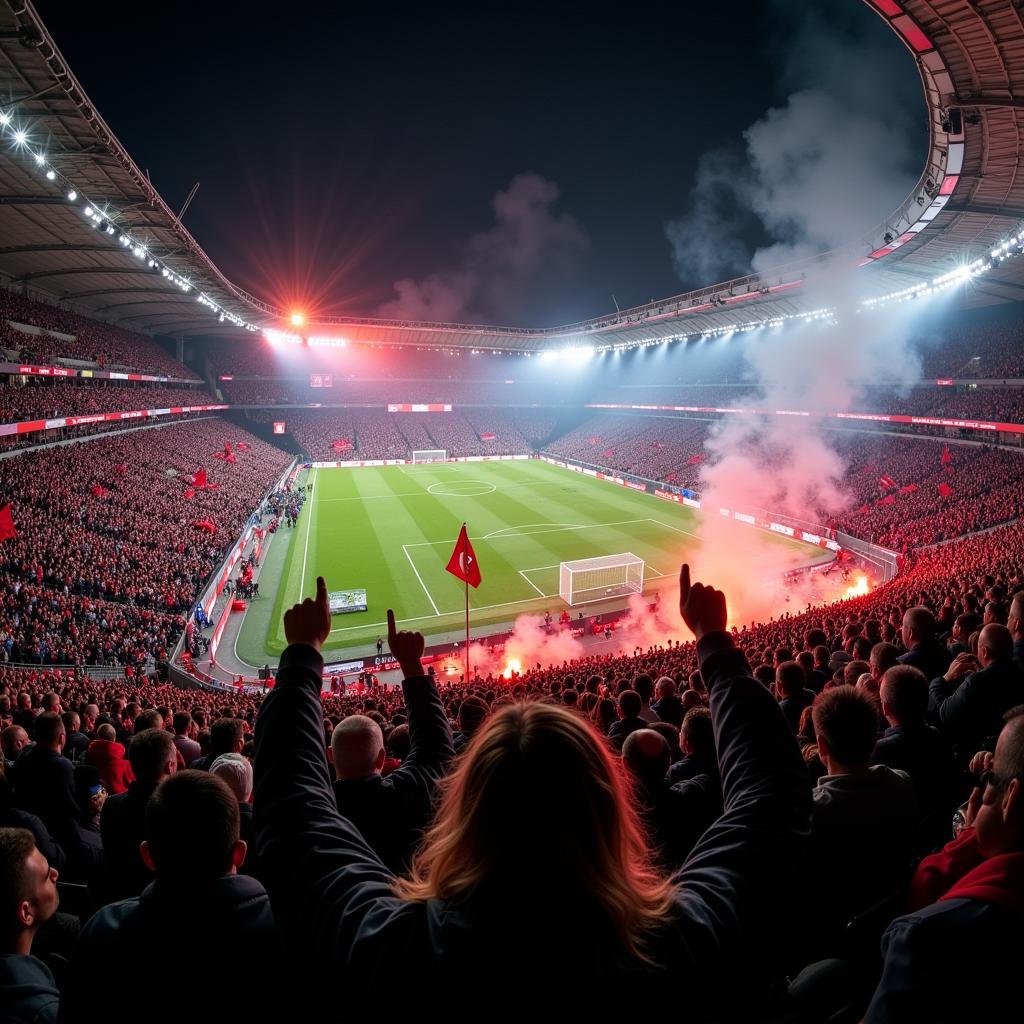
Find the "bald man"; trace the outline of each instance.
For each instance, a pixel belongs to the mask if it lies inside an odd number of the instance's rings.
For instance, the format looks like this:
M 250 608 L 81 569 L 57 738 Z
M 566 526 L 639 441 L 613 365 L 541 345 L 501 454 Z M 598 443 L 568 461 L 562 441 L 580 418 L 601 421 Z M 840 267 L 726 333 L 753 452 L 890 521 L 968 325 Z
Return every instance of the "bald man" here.
M 902 640 L 907 652 L 899 658 L 900 663 L 917 668 L 930 680 L 944 674 L 949 667 L 952 657 L 948 650 L 937 638 L 937 625 L 934 615 L 927 607 L 915 606 L 905 612 L 902 622 Z
M 385 865 L 397 873 L 407 870 L 414 849 L 424 828 L 429 821 L 437 783 L 447 770 L 454 753 L 452 730 L 434 689 L 405 680 L 405 696 L 409 714 L 410 752 L 400 766 L 386 776 L 381 775 L 385 754 L 383 733 L 377 722 L 368 716 L 355 715 L 342 719 L 332 733 L 330 754 L 336 779 L 333 788 L 339 811 L 353 822 Z
M 927 1021 L 997 1020 L 1006 1016 L 1006 1008 L 1019 1002 L 1021 891 L 1024 878 L 1024 717 L 1017 708 L 999 735 L 991 768 L 968 803 L 968 827 L 941 851 L 925 859 L 918 867 L 907 898 L 913 912 L 894 921 L 883 936 L 884 971 L 865 1018 L 867 1024 Z
M 929 687 L 929 706 L 931 714 L 941 730 L 953 744 L 959 755 L 968 757 L 978 749 L 990 749 L 1000 729 L 1005 712 L 1024 702 L 1024 673 L 1013 661 L 1013 639 L 1007 627 L 997 623 L 991 623 L 983 627 L 979 637 L 977 658 L 969 654 L 960 654 L 943 675 L 933 679 Z

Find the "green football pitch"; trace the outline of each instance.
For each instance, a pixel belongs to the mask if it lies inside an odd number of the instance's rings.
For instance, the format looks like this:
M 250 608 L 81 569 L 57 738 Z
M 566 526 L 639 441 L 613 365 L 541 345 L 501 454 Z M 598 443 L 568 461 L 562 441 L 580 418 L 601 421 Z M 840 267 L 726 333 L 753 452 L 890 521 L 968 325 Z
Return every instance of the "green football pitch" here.
M 551 612 L 556 618 L 566 606 L 558 596 L 560 562 L 629 552 L 645 561 L 645 593 L 675 585 L 680 563 L 699 554 L 701 512 L 536 460 L 522 461 L 312 470 L 307 478 L 313 493 L 296 527 L 277 531 L 260 576 L 262 599 L 251 604 L 235 647 L 241 659 L 255 666 L 285 649 L 282 612 L 302 597 L 313 595 L 317 575 L 324 575 L 330 590 L 366 589 L 368 611 L 334 615 L 328 650 L 364 652 L 383 634 L 387 608 L 393 608 L 400 623 L 437 640 L 464 631 L 464 585 L 445 569 L 464 520 L 484 579 L 478 589 L 469 588 L 473 631 L 512 622 L 519 614 Z M 807 564 L 828 554 L 778 535 L 758 532 L 767 548 L 786 547 L 793 564 Z M 625 605 L 621 598 L 583 608 L 588 613 Z

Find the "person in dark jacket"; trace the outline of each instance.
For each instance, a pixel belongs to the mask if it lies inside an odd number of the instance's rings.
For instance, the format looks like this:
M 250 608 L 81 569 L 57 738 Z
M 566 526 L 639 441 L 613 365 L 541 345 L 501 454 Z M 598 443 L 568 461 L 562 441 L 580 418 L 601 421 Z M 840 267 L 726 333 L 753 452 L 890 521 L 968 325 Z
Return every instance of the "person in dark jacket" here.
M 996 744 L 992 767 L 969 801 L 965 831 L 937 854 L 922 861 L 911 885 L 908 900 L 910 913 L 893 921 L 883 937 L 884 971 L 865 1018 L 868 1024 L 898 1024 L 922 1021 L 951 1022 L 1001 1020 L 1019 1000 L 1020 938 L 1024 925 L 1024 714 L 1017 713 L 1005 724 Z
M 902 625 L 902 641 L 907 650 L 899 659 L 901 664 L 910 665 L 922 671 L 929 680 L 945 673 L 952 660 L 952 656 L 946 646 L 939 642 L 936 636 L 936 620 L 931 611 L 923 606 L 916 606 L 907 610 L 904 615 Z
M 677 693 L 676 683 L 671 677 L 663 676 L 656 681 L 655 688 L 656 700 L 650 705 L 660 721 L 666 722 L 676 727 L 677 729 L 681 727 L 684 713 L 682 702 Z
M 64 756 L 75 762 L 83 757 L 90 743 L 89 737 L 81 729 L 81 720 L 79 714 L 73 711 L 63 712 L 61 717 L 65 727 L 66 737 L 63 752 Z
M 1011 601 L 1007 624 L 1013 640 L 1013 659 L 1018 668 L 1024 671 L 1024 589 L 1016 593 Z
M 256 726 L 254 812 L 266 883 L 297 994 L 316 995 L 314 981 L 328 977 L 344 995 L 343 1008 L 331 992 L 329 1012 L 352 1017 L 375 1011 L 386 986 L 389 1015 L 399 1018 L 450 1005 L 452 991 L 466 1007 L 489 1006 L 498 997 L 502 1014 L 568 1012 L 609 1016 L 643 1001 L 645 1012 L 676 1013 L 681 990 L 692 1018 L 740 990 L 723 986 L 722 977 L 753 969 L 791 908 L 810 818 L 810 785 L 793 736 L 770 693 L 750 677 L 748 664 L 728 632 L 724 594 L 691 581 L 683 566 L 680 609 L 694 633 L 718 741 L 725 809 L 672 880 L 654 870 L 619 772 L 605 743 L 577 713 L 546 702 L 508 705 L 491 717 L 446 784 L 435 820 L 406 880 L 395 878 L 336 807 L 323 744 L 320 647 L 332 628 L 326 583 L 318 578 L 316 596 L 289 610 L 284 619 L 288 646 L 281 658 L 275 689 L 263 703 Z M 389 611 L 389 647 L 403 670 L 406 699 L 438 701 L 432 681 L 422 673 L 423 636 L 397 631 Z M 496 993 L 494 964 L 531 964 Z M 395 955 L 401 955 L 402 986 L 394 985 Z
M 177 753 L 171 734 L 161 729 L 146 729 L 134 736 L 129 746 L 129 758 L 135 777 L 127 792 L 108 798 L 99 817 L 105 862 L 104 894 L 107 900 L 121 899 L 137 895 L 152 881 L 152 872 L 140 855 L 140 845 L 145 835 L 146 804 L 161 781 L 177 770 Z
M 702 773 L 673 785 L 665 778 L 669 765 L 669 748 L 665 739 L 651 728 L 632 732 L 625 740 L 622 753 L 623 763 L 633 781 L 633 789 L 638 809 L 659 862 L 670 872 L 681 866 L 703 833 L 721 813 L 721 793 L 717 773 Z
M 234 718 L 222 718 L 213 722 L 210 731 L 210 743 L 209 752 L 193 761 L 191 767 L 198 770 L 208 770 L 212 764 L 222 753 L 241 753 L 245 744 L 244 722 L 240 719 Z
M 781 708 L 795 735 L 798 731 L 801 715 L 804 709 L 814 703 L 815 693 L 806 686 L 806 675 L 800 662 L 789 660 L 777 666 L 775 674 L 775 694 Z
M 386 866 L 397 874 L 408 869 L 413 850 L 429 820 L 438 782 L 444 776 L 454 755 L 452 731 L 442 706 L 421 689 L 408 695 L 410 751 L 399 767 L 382 777 L 381 771 L 386 755 L 381 729 L 373 719 L 360 715 L 345 717 L 334 729 L 331 740 L 331 753 L 335 776 L 333 788 L 339 811 L 355 825 Z
M 685 714 L 679 734 L 679 743 L 683 757 L 669 768 L 667 780 L 674 785 L 705 774 L 718 779 L 718 766 L 714 730 L 709 709 L 701 705 L 690 708 Z
M 16 798 L 21 808 L 40 818 L 52 836 L 60 843 L 64 843 L 73 829 L 73 823 L 80 815 L 74 784 L 73 767 L 70 761 L 62 755 L 66 734 L 60 715 L 54 712 L 46 712 L 39 716 L 35 724 L 36 743 L 22 752 L 11 772 Z
M 34 939 L 40 927 L 52 918 L 58 905 L 56 883 L 58 874 L 36 847 L 31 832 L 20 828 L 0 828 L 0 976 L 0 1020 L 14 1024 L 55 1024 L 60 999 L 54 976 L 42 961 L 31 955 Z
M 890 726 L 875 745 L 871 760 L 871 765 L 883 765 L 907 773 L 914 783 L 924 827 L 921 839 L 939 841 L 948 836 L 954 801 L 955 774 L 951 748 L 939 732 L 925 721 L 928 701 L 928 682 L 920 671 L 910 666 L 896 665 L 886 671 L 881 680 L 880 695 L 882 711 Z
M 155 878 L 139 896 L 103 907 L 88 921 L 72 954 L 61 1016 L 71 1022 L 97 1018 L 97 980 L 116 970 L 118 999 L 148 1021 L 180 1023 L 183 1019 L 211 1022 L 282 1019 L 285 999 L 291 997 L 287 980 L 275 966 L 280 958 L 268 896 L 259 881 L 237 873 L 246 857 L 246 844 L 240 840 L 238 802 L 223 781 L 210 773 L 191 770 L 168 775 L 156 789 L 148 805 L 142 854 Z M 153 989 L 155 970 L 188 986 L 195 999 L 185 1011 L 178 999 L 168 999 Z
M 1008 628 L 995 622 L 982 627 L 978 642 L 978 657 L 960 655 L 943 676 L 933 679 L 929 688 L 930 710 L 943 734 L 951 741 L 962 759 L 968 758 L 979 749 L 991 749 L 991 740 L 999 733 L 1005 712 L 1024 702 L 1024 674 L 1013 661 L 1013 641 Z
M 618 719 L 613 722 L 609 730 L 608 737 L 615 749 L 620 752 L 627 736 L 633 732 L 646 727 L 648 723 L 639 715 L 643 707 L 643 702 L 641 696 L 633 690 L 625 690 L 618 697 Z

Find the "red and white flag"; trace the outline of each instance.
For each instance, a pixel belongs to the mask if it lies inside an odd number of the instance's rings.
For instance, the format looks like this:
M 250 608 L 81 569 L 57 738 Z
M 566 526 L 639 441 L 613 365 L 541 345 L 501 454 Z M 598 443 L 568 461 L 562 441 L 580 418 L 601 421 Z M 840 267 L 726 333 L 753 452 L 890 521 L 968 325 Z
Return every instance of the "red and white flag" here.
M 447 571 L 469 585 L 477 588 L 482 581 L 482 577 L 473 548 L 468 537 L 465 524 L 463 524 L 453 553 L 446 567 Z

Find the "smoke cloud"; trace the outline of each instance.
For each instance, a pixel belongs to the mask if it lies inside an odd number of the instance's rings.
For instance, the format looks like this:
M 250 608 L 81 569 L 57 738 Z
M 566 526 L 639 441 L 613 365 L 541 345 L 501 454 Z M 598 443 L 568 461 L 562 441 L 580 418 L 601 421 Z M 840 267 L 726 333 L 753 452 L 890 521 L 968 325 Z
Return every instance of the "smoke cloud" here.
M 914 143 L 921 137 L 923 105 L 917 74 L 901 55 L 901 47 L 876 17 L 849 4 L 799 5 L 774 3 L 771 16 L 786 43 L 778 61 L 782 89 L 799 83 L 778 106 L 774 106 L 743 132 L 740 146 L 712 151 L 701 157 L 686 212 L 665 226 L 677 272 L 686 285 L 697 286 L 755 271 L 764 272 L 782 264 L 850 244 L 890 213 L 913 186 L 923 158 Z M 878 59 L 887 44 L 892 55 L 888 61 Z
M 528 289 L 542 278 L 569 276 L 590 244 L 584 230 L 571 216 L 554 212 L 560 193 L 556 184 L 532 172 L 514 177 L 505 190 L 497 192 L 491 201 L 495 222 L 489 230 L 472 236 L 463 244 L 457 265 L 418 281 L 407 278 L 394 282 L 396 297 L 378 308 L 378 317 L 446 322 L 483 320 L 489 317 L 516 316 Z
M 920 378 L 920 361 L 910 342 L 910 310 L 901 306 L 879 315 L 856 312 L 859 298 L 849 246 L 891 212 L 912 187 L 921 162 L 913 146 L 922 109 L 919 84 L 915 101 L 908 98 L 906 70 L 894 55 L 892 73 L 878 58 L 878 44 L 849 24 L 835 23 L 812 11 L 790 31 L 782 78 L 802 85 L 743 132 L 742 153 L 709 154 L 702 158 L 688 213 L 666 227 L 681 277 L 702 275 L 701 283 L 752 271 L 766 274 L 785 263 L 828 252 L 835 254 L 810 270 L 802 290 L 811 308 L 835 308 L 835 323 L 816 321 L 779 329 L 765 328 L 722 344 L 743 345 L 747 378 L 759 388 L 747 406 L 769 414 L 728 415 L 712 428 L 701 476 L 704 548 L 708 553 L 700 575 L 727 589 L 734 621 L 765 619 L 801 607 L 804 587 L 782 593 L 778 581 L 791 564 L 789 550 L 764 544 L 763 534 L 721 516 L 718 509 L 765 510 L 820 524 L 850 505 L 842 484 L 846 466 L 815 417 L 776 415 L 778 411 L 834 412 L 852 409 L 862 402 L 868 385 L 887 385 L 902 391 Z

